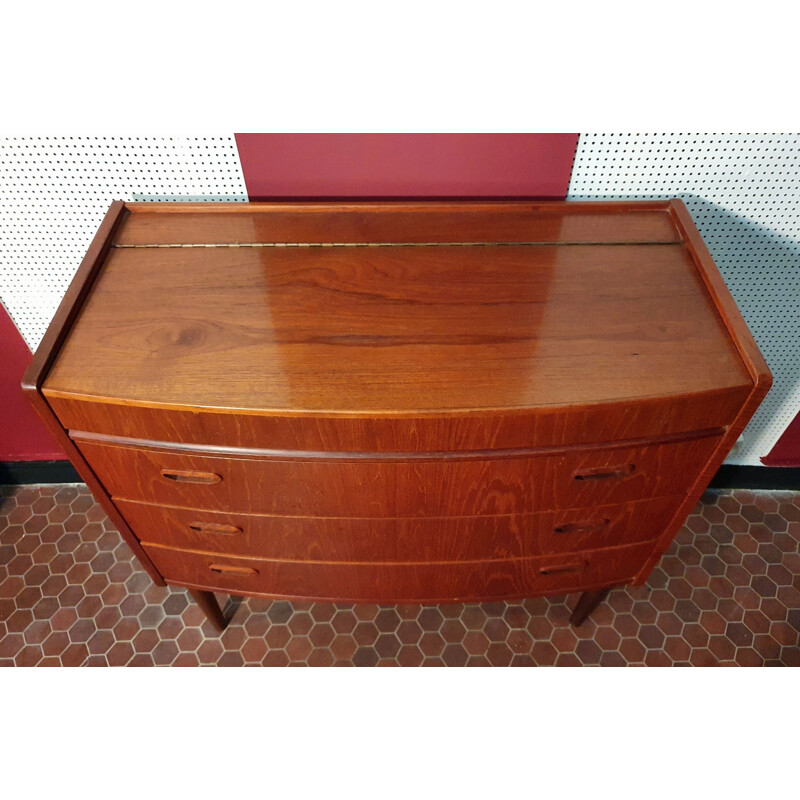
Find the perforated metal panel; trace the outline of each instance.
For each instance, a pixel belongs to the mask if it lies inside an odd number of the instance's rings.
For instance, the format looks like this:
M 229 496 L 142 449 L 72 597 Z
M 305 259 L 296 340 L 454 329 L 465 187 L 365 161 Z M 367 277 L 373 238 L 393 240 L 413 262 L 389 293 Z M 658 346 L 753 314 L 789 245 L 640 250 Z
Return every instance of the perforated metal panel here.
M 568 199 L 663 199 L 678 197 L 684 200 L 773 373 L 774 385 L 727 462 L 758 465 L 800 409 L 800 150 L 800 134 L 715 134 L 707 133 L 613 134 L 580 134 Z
M 42 337 L 110 203 L 115 199 L 145 201 L 247 201 L 247 195 L 233 135 L 200 137 L 36 137 L 0 138 L 0 298 L 31 349 L 35 349 Z
M 775 376 L 775 384 L 729 462 L 758 464 L 800 408 L 800 329 L 798 272 L 800 245 L 800 134 L 581 134 L 569 192 L 570 199 L 680 197 L 685 200 Z M 203 137 L 29 137 L 0 139 L 0 297 L 31 348 L 38 344 L 111 200 L 161 200 L 246 201 L 247 195 L 233 136 Z

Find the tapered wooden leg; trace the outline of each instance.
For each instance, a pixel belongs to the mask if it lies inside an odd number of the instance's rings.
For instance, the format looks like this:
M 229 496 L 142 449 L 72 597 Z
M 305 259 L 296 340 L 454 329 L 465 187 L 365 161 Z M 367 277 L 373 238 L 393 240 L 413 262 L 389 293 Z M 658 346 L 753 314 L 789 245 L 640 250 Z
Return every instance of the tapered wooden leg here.
M 570 617 L 570 623 L 576 627 L 581 625 L 605 598 L 611 590 L 611 587 L 584 592 L 579 599 Z
M 225 629 L 227 622 L 213 592 L 193 589 L 188 589 L 189 593 L 194 600 L 200 607 L 218 631 L 221 632 Z

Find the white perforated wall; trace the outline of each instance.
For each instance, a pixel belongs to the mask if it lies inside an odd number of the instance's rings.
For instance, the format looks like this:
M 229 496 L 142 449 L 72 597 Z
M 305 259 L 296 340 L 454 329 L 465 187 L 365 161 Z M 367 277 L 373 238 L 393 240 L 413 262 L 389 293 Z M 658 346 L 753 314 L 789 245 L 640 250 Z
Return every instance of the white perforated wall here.
M 36 349 L 110 203 L 115 199 L 145 201 L 247 201 L 247 195 L 233 135 L 200 137 L 39 137 L 0 138 L 0 298 L 31 349 Z
M 746 430 L 739 445 L 729 457 L 728 463 L 759 464 L 800 409 L 800 134 L 620 133 L 580 135 L 567 199 L 650 199 L 683 198 L 773 373 L 774 386 Z
M 569 199 L 620 198 L 684 198 L 773 372 L 776 382 L 729 462 L 756 464 L 766 455 L 800 407 L 800 135 L 796 134 L 581 134 L 569 191 Z M 111 200 L 162 200 L 247 201 L 246 191 L 233 135 L 200 137 L 34 137 L 0 138 L 0 297 L 32 350 L 37 346 Z

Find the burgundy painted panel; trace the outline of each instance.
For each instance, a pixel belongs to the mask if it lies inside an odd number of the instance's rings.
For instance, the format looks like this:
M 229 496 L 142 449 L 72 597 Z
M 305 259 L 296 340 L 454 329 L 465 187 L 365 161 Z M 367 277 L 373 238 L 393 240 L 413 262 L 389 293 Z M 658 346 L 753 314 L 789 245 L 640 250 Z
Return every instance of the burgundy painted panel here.
M 42 423 L 23 394 L 21 388 L 22 376 L 32 358 L 32 354 L 4 307 L 0 304 L 0 461 L 19 461 L 65 459 L 66 457 Z
M 309 133 L 295 134 L 252 133 L 235 135 L 250 200 L 292 197 L 526 197 L 562 199 L 566 196 L 578 135 L 574 133 L 477 134 L 473 133 L 412 133 L 408 134 L 366 133 L 339 134 Z
M 768 455 L 761 458 L 762 463 L 767 466 L 786 467 L 800 467 L 800 414 L 798 414 L 787 427 Z

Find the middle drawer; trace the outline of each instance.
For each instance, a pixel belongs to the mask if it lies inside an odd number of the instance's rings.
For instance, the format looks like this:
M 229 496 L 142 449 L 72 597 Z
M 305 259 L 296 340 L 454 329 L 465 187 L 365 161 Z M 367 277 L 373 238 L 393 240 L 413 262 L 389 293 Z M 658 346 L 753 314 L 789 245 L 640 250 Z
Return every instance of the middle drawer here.
M 652 500 L 582 509 L 494 516 L 406 518 L 393 519 L 294 517 L 229 513 L 153 505 L 127 500 L 116 500 L 118 507 L 136 535 L 146 544 L 279 560 L 354 561 L 428 562 L 510 558 L 611 547 L 658 538 L 685 498 L 669 497 Z
M 494 457 L 453 457 L 383 460 L 368 458 L 262 458 L 217 456 L 165 448 L 119 446 L 78 439 L 76 443 L 112 497 L 158 504 L 230 512 L 315 517 L 438 517 L 518 514 L 616 503 L 682 493 L 690 486 L 718 443 L 716 436 L 668 444 L 569 451 L 555 454 Z

